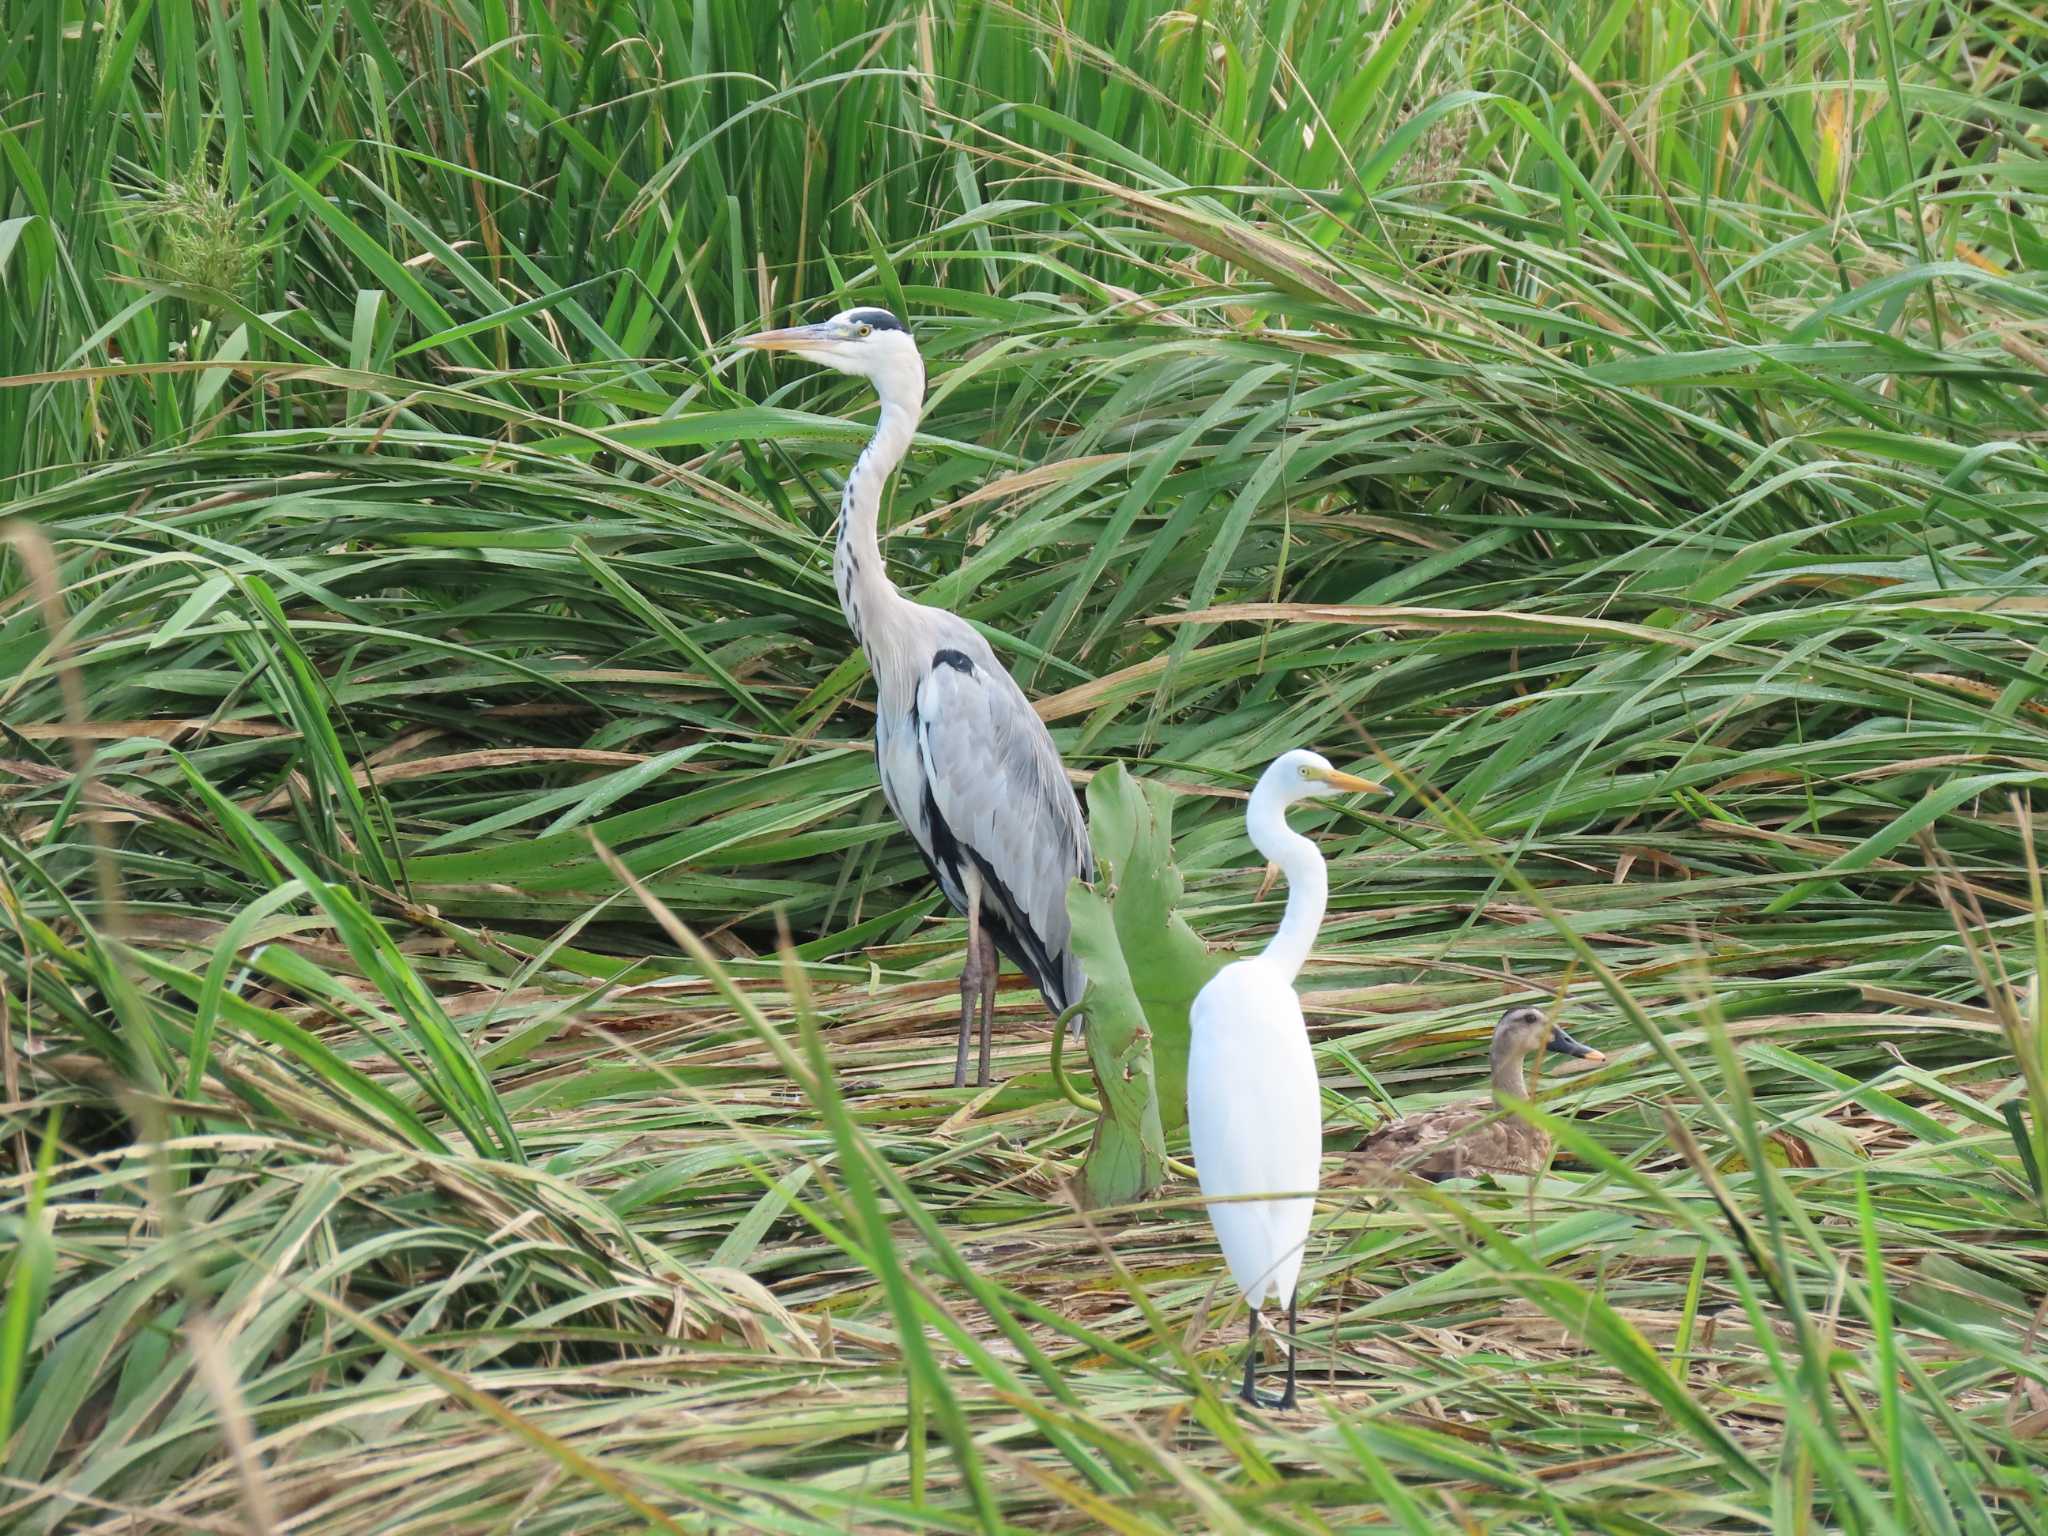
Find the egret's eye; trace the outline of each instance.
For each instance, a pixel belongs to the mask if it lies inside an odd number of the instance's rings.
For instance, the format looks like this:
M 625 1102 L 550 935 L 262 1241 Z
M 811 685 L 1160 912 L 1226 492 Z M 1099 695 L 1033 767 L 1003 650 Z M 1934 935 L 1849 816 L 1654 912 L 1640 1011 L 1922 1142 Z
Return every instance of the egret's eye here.
M 865 323 L 861 323 L 856 326 L 856 336 L 864 338 L 872 334 L 872 325 Z
M 1303 765 L 1299 770 L 1300 776 L 1305 779 L 1312 777 L 1312 769 L 1307 765 Z

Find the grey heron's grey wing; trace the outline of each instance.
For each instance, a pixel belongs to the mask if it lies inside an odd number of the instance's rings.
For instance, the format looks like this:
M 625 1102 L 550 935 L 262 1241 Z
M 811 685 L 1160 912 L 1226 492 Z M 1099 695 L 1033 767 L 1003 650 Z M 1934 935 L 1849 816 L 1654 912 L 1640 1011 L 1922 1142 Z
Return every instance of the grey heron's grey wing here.
M 966 894 L 957 863 L 940 859 L 936 846 L 926 791 L 926 772 L 917 729 L 913 690 L 911 707 L 903 711 L 900 718 L 885 709 L 878 718 L 876 737 L 877 767 L 886 802 L 920 851 L 951 906 L 965 914 Z
M 1073 877 L 1093 878 L 1093 861 L 1084 820 L 1049 734 L 1024 695 L 981 640 L 971 632 L 934 649 L 918 686 L 916 718 L 935 861 L 970 861 L 982 878 L 984 912 L 999 947 L 1031 977 L 1057 1011 L 1079 998 L 1082 977 L 1069 941 L 1066 894 Z

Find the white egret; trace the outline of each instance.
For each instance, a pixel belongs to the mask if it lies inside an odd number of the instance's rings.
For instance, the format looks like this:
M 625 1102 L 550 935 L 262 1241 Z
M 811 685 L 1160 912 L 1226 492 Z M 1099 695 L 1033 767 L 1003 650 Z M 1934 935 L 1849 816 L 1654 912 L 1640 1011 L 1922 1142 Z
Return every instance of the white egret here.
M 1269 765 L 1251 796 L 1246 822 L 1251 841 L 1284 874 L 1289 888 L 1284 916 L 1272 940 L 1260 954 L 1225 966 L 1202 988 L 1192 1007 L 1187 1086 L 1190 1136 L 1200 1186 L 1231 1275 L 1251 1311 L 1241 1396 L 1252 1405 L 1290 1409 L 1296 1404 L 1296 1290 L 1319 1180 L 1321 1121 L 1317 1073 L 1295 985 L 1321 924 L 1327 903 L 1327 872 L 1315 843 L 1287 826 L 1284 813 L 1297 801 L 1345 792 L 1382 793 L 1383 786 L 1343 773 L 1313 751 L 1294 750 Z M 1278 1400 L 1261 1397 L 1254 1388 L 1261 1310 L 1269 1296 L 1286 1302 L 1289 1332 L 1285 1392 Z M 1261 1194 L 1288 1198 L 1244 1199 Z
M 1065 895 L 1072 878 L 1094 879 L 1094 863 L 1082 812 L 1049 734 L 1020 688 L 973 625 L 951 613 L 906 599 L 888 579 L 879 548 L 878 519 L 883 486 L 909 450 L 924 398 L 924 369 L 916 344 L 901 321 L 884 309 L 855 307 L 820 323 L 750 335 L 740 345 L 780 353 L 867 379 L 881 400 L 877 429 L 845 480 L 834 565 L 837 590 L 848 624 L 869 658 L 877 689 L 876 754 L 884 797 L 920 850 L 948 900 L 968 921 L 968 952 L 960 983 L 961 1012 L 953 1085 L 964 1085 L 975 1009 L 981 1009 L 978 1084 L 988 1084 L 999 952 L 1032 979 L 1056 1015 L 1080 998 L 1084 977 L 1071 945 Z

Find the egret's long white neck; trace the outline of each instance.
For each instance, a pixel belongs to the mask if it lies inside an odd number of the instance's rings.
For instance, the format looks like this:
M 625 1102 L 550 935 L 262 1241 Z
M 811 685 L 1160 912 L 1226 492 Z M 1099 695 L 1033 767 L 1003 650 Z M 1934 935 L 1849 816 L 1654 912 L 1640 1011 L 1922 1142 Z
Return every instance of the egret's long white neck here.
M 834 565 L 835 582 L 843 611 L 858 643 L 866 644 L 868 627 L 878 610 L 900 599 L 884 568 L 878 538 L 879 509 L 885 484 L 906 455 L 915 432 L 922 406 L 923 376 L 912 355 L 912 364 L 899 375 L 878 378 L 875 383 L 883 405 L 875 432 L 845 481 Z
M 1276 965 L 1290 981 L 1298 974 L 1309 955 L 1325 913 L 1327 901 L 1327 874 L 1324 860 L 1314 842 L 1288 826 L 1285 820 L 1286 799 L 1263 779 L 1253 793 L 1246 824 L 1253 844 L 1264 857 L 1279 866 L 1287 882 L 1287 901 L 1284 916 L 1261 958 Z

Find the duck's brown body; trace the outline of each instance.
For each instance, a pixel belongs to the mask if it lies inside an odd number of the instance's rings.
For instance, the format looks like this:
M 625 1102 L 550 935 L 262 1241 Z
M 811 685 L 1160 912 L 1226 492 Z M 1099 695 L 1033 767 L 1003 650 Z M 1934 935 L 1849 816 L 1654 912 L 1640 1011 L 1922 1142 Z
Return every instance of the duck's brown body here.
M 1528 1174 L 1541 1170 L 1550 1152 L 1550 1137 L 1490 1105 L 1457 1106 L 1395 1121 L 1371 1133 L 1349 1158 L 1364 1170 L 1397 1171 L 1433 1181 L 1491 1173 Z
M 1367 1182 L 1382 1182 L 1402 1174 L 1433 1180 L 1488 1174 L 1535 1174 L 1545 1166 L 1551 1151 L 1551 1137 L 1514 1116 L 1504 1106 L 1505 1099 L 1526 1100 L 1529 1095 L 1524 1069 L 1525 1057 L 1544 1047 L 1595 1061 L 1604 1060 L 1603 1054 L 1581 1044 L 1534 1008 L 1510 1008 L 1496 1026 L 1491 1047 L 1491 1082 L 1495 1104 L 1454 1105 L 1397 1120 L 1372 1132 L 1347 1159 Z

